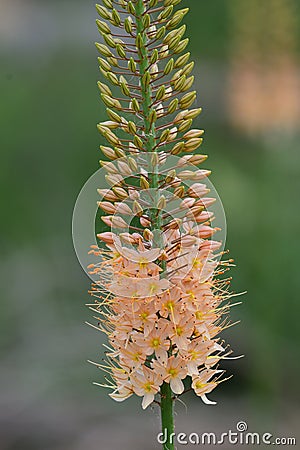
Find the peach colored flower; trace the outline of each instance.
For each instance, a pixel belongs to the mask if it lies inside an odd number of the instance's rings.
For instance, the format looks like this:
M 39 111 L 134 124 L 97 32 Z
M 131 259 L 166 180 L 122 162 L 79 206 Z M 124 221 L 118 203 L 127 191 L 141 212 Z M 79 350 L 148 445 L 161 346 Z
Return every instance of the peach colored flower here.
M 152 329 L 151 333 L 146 336 L 146 337 L 142 334 L 138 333 L 132 337 L 133 341 L 141 348 L 142 348 L 146 355 L 150 355 L 155 354 L 156 358 L 162 363 L 166 363 L 168 358 L 168 351 L 170 347 L 170 340 L 167 339 L 168 335 L 168 331 L 167 326 L 168 326 L 165 322 L 162 327 Z
M 112 368 L 112 372 L 116 383 L 116 389 L 111 393 L 108 395 L 113 399 L 118 402 L 121 402 L 125 400 L 130 397 L 133 393 L 134 392 L 130 381 L 128 372 L 124 369 Z
M 202 398 L 203 401 L 208 404 L 216 404 L 216 402 L 213 402 L 207 399 L 206 394 L 211 392 L 217 385 L 218 384 L 214 381 L 208 381 L 216 374 L 217 370 L 211 370 L 205 369 L 198 373 L 200 374 L 192 376 L 192 387 L 195 393 Z
M 139 396 L 143 396 L 142 404 L 142 408 L 145 409 L 154 401 L 155 396 L 159 391 L 160 386 L 163 382 L 162 377 L 153 370 L 145 366 L 143 366 L 141 370 L 133 372 L 130 378 L 132 384 L 132 388 L 135 394 Z
M 189 345 L 186 350 L 180 350 L 180 354 L 186 362 L 187 370 L 190 376 L 198 375 L 199 371 L 199 366 L 205 363 L 206 359 L 207 359 L 207 355 L 214 351 L 214 342 L 206 340 L 207 341 L 202 341 L 198 339 L 194 339 Z
M 166 365 L 158 361 L 154 360 L 152 364 L 153 368 L 162 378 L 166 382 L 170 383 L 171 388 L 174 393 L 180 395 L 184 390 L 184 385 L 182 381 L 187 375 L 187 371 L 185 361 L 180 357 L 172 356 L 168 358 Z
M 160 316 L 163 317 L 167 318 L 169 316 L 173 316 L 175 312 L 179 310 L 180 309 L 181 291 L 180 289 L 176 287 L 172 287 L 161 294 L 157 303 L 157 306 L 159 310 Z
M 132 369 L 140 366 L 145 363 L 146 359 L 146 355 L 143 349 L 136 344 L 134 343 L 129 343 L 125 348 L 121 347 L 118 352 L 114 354 L 114 356 L 119 355 L 120 361 L 126 366 Z
M 172 342 L 176 345 L 179 350 L 186 350 L 188 347 L 190 341 L 189 340 L 193 334 L 194 326 L 194 322 L 193 318 L 189 315 L 176 313 L 174 316 L 174 322 L 171 323 L 170 328 L 170 337 Z

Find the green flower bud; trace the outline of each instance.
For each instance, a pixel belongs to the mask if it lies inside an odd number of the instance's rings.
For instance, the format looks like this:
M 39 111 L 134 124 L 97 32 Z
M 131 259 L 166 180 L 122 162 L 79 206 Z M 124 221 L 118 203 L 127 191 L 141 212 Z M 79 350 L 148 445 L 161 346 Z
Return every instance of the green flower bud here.
M 189 111 L 186 112 L 184 116 L 184 119 L 195 119 L 200 113 L 201 115 L 202 109 L 203 108 L 196 108 L 198 109 L 193 109 Z
M 144 145 L 144 144 L 141 138 L 140 138 L 136 135 L 135 134 L 134 139 L 133 141 L 135 146 L 141 150 L 143 149 Z
M 166 65 L 164 69 L 164 75 L 167 75 L 173 70 L 174 66 L 174 60 L 175 59 L 171 58 Z
M 159 40 L 165 35 L 166 31 L 166 27 L 164 26 L 160 28 L 157 32 L 155 36 L 156 39 Z
M 103 132 L 104 137 L 108 140 L 109 143 L 116 146 L 121 145 L 121 143 L 118 137 L 113 133 L 109 130 L 107 130 L 104 134 Z
M 157 113 L 155 109 L 151 109 L 149 116 L 149 121 L 151 127 L 156 121 L 157 119 Z
M 116 46 L 116 50 L 118 54 L 121 58 L 126 58 L 126 54 L 124 49 L 122 45 L 118 44 Z
M 165 95 L 166 89 L 164 85 L 162 86 L 158 89 L 156 93 L 155 100 L 159 100 L 158 101 L 163 99 Z
M 183 109 L 189 108 L 194 101 L 195 101 L 197 95 L 195 90 L 186 94 L 181 98 L 180 103 L 180 108 Z
M 112 16 L 110 12 L 104 7 L 98 4 L 96 4 L 96 9 L 99 15 L 103 18 L 107 20 L 110 20 Z
M 189 38 L 187 38 L 179 42 L 175 48 L 173 49 L 174 53 L 178 54 L 179 53 L 180 53 L 185 50 L 185 49 L 187 46 L 189 42 Z
M 119 123 L 121 123 L 121 117 L 114 111 L 108 108 L 107 107 L 106 111 L 110 119 Z
M 136 72 L 137 68 L 136 69 L 136 64 L 133 58 L 131 57 L 129 61 L 128 62 L 128 67 L 131 72 L 134 73 Z
M 129 121 L 128 124 L 128 128 L 129 132 L 133 135 L 135 135 L 137 130 L 135 123 L 131 121 Z
M 117 76 L 112 72 L 107 72 L 106 76 L 107 78 L 111 83 L 115 85 L 119 85 L 119 81 Z
M 138 170 L 138 166 L 136 160 L 134 158 L 130 157 L 127 160 L 128 164 L 132 171 L 136 171 Z
M 158 15 L 157 20 L 159 22 L 163 21 L 169 17 L 172 14 L 173 10 L 173 5 L 171 5 L 167 7 Z
M 104 146 L 101 145 L 100 148 L 103 154 L 107 157 L 112 160 L 116 159 L 117 157 L 115 152 L 112 148 Z
M 109 107 L 110 108 L 114 107 L 114 108 L 118 109 L 122 109 L 121 105 L 119 101 L 105 94 L 101 94 L 102 99 L 105 105 Z
M 176 11 L 176 12 L 170 21 L 167 23 L 166 28 L 168 29 L 172 29 L 179 25 L 179 24 L 182 20 L 189 10 L 189 8 L 187 8 L 180 10 Z
M 142 48 L 144 48 L 144 44 L 142 36 L 140 33 L 138 33 L 136 39 L 136 46 L 139 51 L 141 51 Z
M 167 129 L 163 131 L 159 139 L 159 143 L 165 142 L 167 141 L 170 134 L 170 129 Z
M 126 156 L 125 152 L 120 148 L 119 147 L 115 147 L 114 149 L 116 154 L 118 158 L 122 158 Z
M 106 45 L 98 43 L 95 43 L 97 49 L 103 56 L 110 57 L 114 55 L 112 53 Z
M 138 216 L 141 216 L 143 213 L 143 209 L 141 205 L 136 201 L 138 200 L 134 200 L 132 209 L 134 214 Z
M 178 130 L 180 132 L 184 132 L 188 130 L 191 126 L 193 121 L 191 120 L 193 119 L 188 119 L 190 120 L 185 120 L 179 125 Z
M 132 101 L 132 107 L 134 111 L 138 113 L 140 110 L 139 104 L 136 98 L 133 98 Z
M 109 45 L 111 48 L 115 48 L 116 47 L 116 43 L 115 41 L 110 34 L 104 34 L 103 36 L 104 40 L 108 46 Z
M 130 97 L 131 95 L 130 91 L 128 87 L 125 83 L 120 83 L 121 89 L 122 92 L 125 96 Z
M 99 89 L 102 94 L 105 94 L 109 96 L 112 96 L 112 92 L 109 87 L 105 84 L 99 81 L 97 83 Z
M 172 38 L 168 44 L 169 49 L 172 50 L 177 48 L 175 47 L 177 47 L 179 43 L 181 38 L 180 36 L 175 36 L 177 37 Z
M 112 69 L 110 64 L 103 58 L 98 57 L 98 60 L 100 67 L 101 68 L 106 71 L 111 71 L 111 69 Z
M 112 0 L 102 0 L 104 5 L 108 8 L 112 9 L 113 8 L 112 1 Z
M 173 169 L 168 172 L 166 176 L 165 181 L 166 184 L 170 183 L 175 179 L 176 175 L 176 171 Z
M 159 54 L 157 49 L 155 49 L 152 53 L 150 60 L 151 65 L 152 64 L 155 64 L 157 62 Z
M 110 64 L 115 67 L 119 67 L 118 61 L 113 55 L 112 57 L 108 57 L 107 59 Z
M 165 6 L 169 6 L 171 5 L 175 6 L 181 2 L 183 0 L 165 0 L 164 5 Z
M 116 9 L 113 9 L 112 13 L 112 17 L 111 21 L 114 25 L 119 26 L 120 26 L 121 22 L 121 19 L 119 14 Z
M 127 4 L 127 9 L 130 14 L 135 15 L 136 13 L 135 9 L 132 2 L 133 1 L 129 1 Z
M 187 76 L 183 75 L 177 79 L 174 84 L 174 89 L 178 91 L 180 91 L 184 85 L 186 81 L 186 77 Z
M 175 155 L 179 154 L 184 150 L 185 144 L 184 142 L 178 142 L 178 144 L 177 142 L 171 151 L 171 154 Z
M 127 198 L 128 198 L 128 194 L 125 189 L 118 187 L 112 187 L 112 190 L 115 195 L 120 199 L 123 200 Z
M 166 207 L 166 198 L 162 195 L 159 199 L 156 207 L 158 211 L 159 210 L 160 212 L 160 210 L 164 210 Z
M 126 18 L 124 22 L 124 26 L 125 30 L 128 34 L 132 34 L 132 20 L 130 16 Z
M 146 88 L 150 83 L 151 79 L 151 77 L 150 72 L 148 71 L 146 71 L 142 78 L 142 82 Z
M 185 83 L 181 90 L 181 92 L 184 92 L 190 89 L 192 86 L 194 82 L 194 76 L 192 76 L 188 78 Z
M 145 14 L 143 18 L 143 24 L 144 30 L 149 28 L 151 24 L 151 18 L 149 14 Z
M 148 190 L 150 186 L 149 183 L 146 178 L 142 175 L 140 178 L 140 187 L 144 190 Z
M 190 52 L 187 53 L 181 56 L 175 61 L 174 68 L 180 68 L 185 65 L 188 61 L 190 57 Z
M 203 140 L 203 138 L 194 138 L 196 139 L 191 139 L 186 142 L 185 145 L 184 151 L 188 151 L 189 152 L 194 151 L 202 144 Z
M 185 66 L 184 67 L 182 70 L 182 73 L 188 76 L 192 71 L 194 67 L 195 64 L 193 60 L 192 62 L 191 62 Z
M 170 102 L 168 109 L 168 113 L 170 114 L 173 114 L 177 109 L 178 108 L 179 100 L 176 98 L 174 99 Z
M 107 34 L 111 34 L 111 31 L 107 23 L 102 21 L 98 19 L 96 19 L 96 23 L 100 32 L 103 33 Z
M 183 136 L 183 138 L 188 140 L 189 139 L 197 138 L 201 137 L 204 133 L 204 130 L 194 129 L 189 131 Z
M 174 189 L 174 196 L 179 198 L 183 198 L 185 194 L 185 187 L 183 186 L 179 186 Z

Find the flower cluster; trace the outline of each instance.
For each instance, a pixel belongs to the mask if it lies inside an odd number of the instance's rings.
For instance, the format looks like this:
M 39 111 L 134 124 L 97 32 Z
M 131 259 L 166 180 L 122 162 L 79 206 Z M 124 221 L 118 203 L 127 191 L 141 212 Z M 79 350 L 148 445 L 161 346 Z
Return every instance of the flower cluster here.
M 107 352 L 107 364 L 96 364 L 111 375 L 105 386 L 112 389 L 111 397 L 120 402 L 133 394 L 143 397 L 143 409 L 156 400 L 166 383 L 170 387 L 175 397 L 191 389 L 207 403 L 213 403 L 206 397 L 218 384 L 223 373 L 218 367 L 218 362 L 229 354 L 217 334 L 229 324 L 224 316 L 229 310 L 229 278 L 217 278 L 227 271 L 232 261 L 219 261 L 222 254 L 221 242 L 212 238 L 219 229 L 212 225 L 214 214 L 209 209 L 216 199 L 210 196 L 206 181 L 211 172 L 197 167 L 207 159 L 206 155 L 192 153 L 202 144 L 203 130 L 192 128 L 193 120 L 201 113 L 201 108 L 190 109 L 196 98 L 196 91 L 190 91 L 195 77 L 191 75 L 194 64 L 190 60 L 190 52 L 184 53 L 189 41 L 184 36 L 186 26 L 180 24 L 188 9 L 174 10 L 181 0 L 102 0 L 103 5 L 97 5 L 97 11 L 103 20 L 96 21 L 104 42 L 98 44 L 100 71 L 111 86 L 99 81 L 98 85 L 109 119 L 97 126 L 109 145 L 100 147 L 107 160 L 101 162 L 106 172 L 106 188 L 99 190 L 99 208 L 103 211 L 102 220 L 109 230 L 98 234 L 99 246 L 92 246 L 91 253 L 100 261 L 88 267 L 95 280 L 90 292 L 96 303 L 90 308 L 97 313 L 98 327 L 108 335 L 110 345 Z
M 129 250 L 125 247 L 119 249 L 119 237 L 110 232 L 98 235 L 107 243 L 108 248 L 107 252 L 97 249 L 91 251 L 98 256 L 106 256 L 100 264 L 90 267 L 91 272 L 100 274 L 99 284 L 94 284 L 91 294 L 95 297 L 102 331 L 107 332 L 112 349 L 107 354 L 109 364 L 104 369 L 110 370 L 114 382 L 110 386 L 113 390 L 111 397 L 119 401 L 125 400 L 134 393 L 143 397 L 143 408 L 147 407 L 153 401 L 163 382 L 169 383 L 174 394 L 179 395 L 185 391 L 183 380 L 187 377 L 191 377 L 193 390 L 207 403 L 211 403 L 205 396 L 218 385 L 217 379 L 223 371 L 215 368 L 224 354 L 224 348 L 220 343 L 217 335 L 225 325 L 221 320 L 222 315 L 227 312 L 227 307 L 221 305 L 228 296 L 227 290 L 228 280 L 217 281 L 214 277 L 218 265 L 211 256 L 212 248 L 217 248 L 220 243 L 196 237 L 183 248 L 178 244 L 177 256 L 166 261 L 166 278 L 160 278 L 161 269 L 160 265 L 147 260 L 143 235 L 136 233 L 134 237 L 138 243 L 141 257 L 140 261 L 134 261 L 123 256 Z M 157 262 L 164 260 L 172 245 L 165 246 L 165 252 L 158 257 Z M 103 301 L 103 290 L 114 292 Z M 190 268 L 183 273 L 179 266 L 182 262 Z M 160 249 L 153 249 L 148 252 L 153 256 Z M 171 242 L 170 233 L 166 232 L 167 242 Z M 108 272 L 113 273 L 112 277 L 104 276 Z M 192 256 L 197 248 L 197 257 Z

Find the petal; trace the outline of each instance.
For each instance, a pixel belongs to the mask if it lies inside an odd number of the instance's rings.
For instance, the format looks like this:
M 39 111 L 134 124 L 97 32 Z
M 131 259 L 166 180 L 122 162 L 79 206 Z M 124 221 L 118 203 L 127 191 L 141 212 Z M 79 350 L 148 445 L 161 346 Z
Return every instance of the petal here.
M 167 351 L 162 349 L 159 349 L 155 351 L 156 356 L 162 364 L 166 364 L 167 362 L 168 356 Z
M 184 390 L 184 385 L 182 381 L 182 380 L 177 377 L 178 378 L 171 378 L 170 383 L 171 388 L 174 393 L 177 394 L 181 394 Z
M 132 392 L 128 391 L 129 392 L 125 394 L 124 392 L 123 394 L 117 393 L 112 393 L 108 395 L 116 401 L 119 402 L 121 402 L 125 400 L 131 396 L 132 394 Z
M 201 397 L 202 401 L 206 404 L 209 405 L 216 405 L 217 403 L 218 402 L 211 401 L 207 398 L 205 394 L 204 393 Z
M 148 393 L 144 395 L 142 403 L 142 408 L 145 409 L 153 402 L 154 398 L 154 394 Z
M 194 376 L 199 374 L 198 366 L 197 363 L 191 361 L 187 363 L 187 368 L 189 377 L 190 376 Z

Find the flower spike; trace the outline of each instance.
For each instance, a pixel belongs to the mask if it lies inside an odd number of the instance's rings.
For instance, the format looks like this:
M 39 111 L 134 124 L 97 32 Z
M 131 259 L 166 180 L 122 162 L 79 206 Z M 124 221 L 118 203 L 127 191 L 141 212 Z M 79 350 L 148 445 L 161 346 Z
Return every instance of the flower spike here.
M 110 375 L 111 397 L 119 402 L 135 394 L 143 398 L 141 407 L 146 408 L 155 401 L 161 405 L 163 425 L 171 435 L 173 428 L 172 402 L 185 392 L 184 382 L 207 404 L 215 403 L 206 397 L 222 382 L 218 364 L 228 353 L 218 335 L 229 324 L 224 318 L 229 309 L 229 280 L 218 277 L 227 271 L 232 261 L 220 261 L 223 254 L 222 244 L 215 235 L 221 229 L 213 225 L 215 214 L 211 208 L 216 199 L 208 196 L 211 189 L 208 180 L 211 171 L 199 167 L 207 159 L 206 155 L 194 153 L 203 143 L 204 130 L 192 126 L 202 109 L 194 105 L 198 94 L 193 89 L 194 78 L 193 73 L 194 64 L 187 49 L 189 39 L 185 37 L 186 27 L 182 22 L 189 8 L 178 9 L 181 0 L 104 0 L 95 7 L 100 17 L 96 22 L 102 40 L 95 45 L 100 55 L 98 59 L 102 79 L 97 83 L 108 118 L 96 127 L 107 142 L 100 147 L 106 160 L 100 162 L 106 173 L 106 187 L 98 190 L 100 198 L 98 205 L 102 212 L 102 220 L 107 229 L 98 235 L 99 246 L 93 246 L 90 251 L 99 261 L 88 268 L 96 279 L 90 292 L 95 299 L 93 310 L 98 312 L 99 328 L 107 334 L 110 346 L 105 369 Z M 173 450 L 173 445 L 164 448 Z

